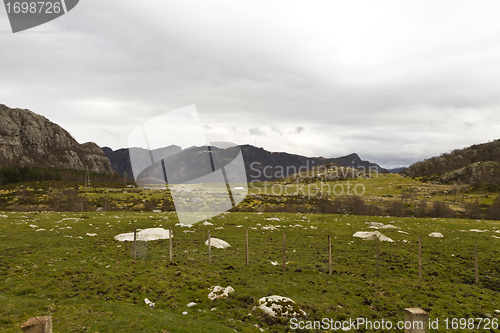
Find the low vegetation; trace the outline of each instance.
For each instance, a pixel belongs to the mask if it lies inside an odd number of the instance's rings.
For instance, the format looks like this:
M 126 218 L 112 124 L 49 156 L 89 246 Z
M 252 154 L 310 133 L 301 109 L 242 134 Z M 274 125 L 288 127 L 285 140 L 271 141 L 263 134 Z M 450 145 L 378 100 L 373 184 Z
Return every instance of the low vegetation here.
M 53 315 L 54 332 L 243 332 L 290 332 L 289 320 L 269 317 L 253 306 L 264 296 L 279 295 L 291 298 L 306 312 L 308 320 L 362 318 L 374 320 L 403 320 L 405 307 L 420 307 L 430 312 L 431 318 L 497 318 L 500 307 L 499 297 L 500 285 L 498 249 L 500 222 L 452 219 L 398 218 L 321 214 L 254 213 L 229 213 L 210 219 L 211 225 L 197 224 L 190 228 L 178 226 L 175 213 L 127 212 L 95 212 L 73 213 L 41 212 L 6 212 L 0 214 L 0 326 L 3 332 L 19 332 L 20 325 L 31 316 Z M 130 242 L 118 242 L 113 237 L 118 234 L 151 227 L 173 228 L 173 261 L 169 261 L 168 240 L 163 240 L 139 243 L 137 260 L 133 262 Z M 376 243 L 351 237 L 357 231 L 370 231 L 368 222 L 377 222 L 396 227 L 379 230 L 396 242 L 380 244 L 380 276 L 376 275 Z M 212 263 L 208 264 L 208 250 L 205 242 L 209 229 L 212 236 L 226 241 L 232 246 L 226 250 L 212 248 Z M 209 288 L 217 285 L 234 287 L 235 292 L 214 301 L 208 299 Z M 473 245 L 479 245 L 480 284 L 475 286 Z M 423 278 L 418 280 L 418 237 L 423 239 Z M 327 235 L 332 235 L 333 275 L 329 275 Z M 249 232 L 250 265 L 245 267 L 245 229 Z M 282 272 L 283 252 L 283 233 L 286 233 L 286 272 Z M 441 232 L 445 238 L 430 238 L 430 232 Z M 155 303 L 155 308 L 149 308 L 144 301 L 145 297 Z M 191 302 L 197 303 L 192 307 L 186 306 Z

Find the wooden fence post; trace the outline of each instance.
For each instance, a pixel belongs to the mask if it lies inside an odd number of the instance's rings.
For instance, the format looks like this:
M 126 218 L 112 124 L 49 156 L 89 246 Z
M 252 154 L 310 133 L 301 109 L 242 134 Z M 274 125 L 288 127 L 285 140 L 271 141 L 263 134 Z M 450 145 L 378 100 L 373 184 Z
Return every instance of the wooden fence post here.
M 419 279 L 422 279 L 422 245 L 421 238 L 419 235 L 418 246 L 418 253 L 419 271 Z
M 245 230 L 245 243 L 246 259 L 246 265 L 248 268 L 249 264 L 249 257 L 248 240 L 248 230 Z
M 475 243 L 474 247 L 474 251 L 475 267 L 475 282 L 477 286 L 479 283 L 479 272 L 478 259 L 477 246 Z
M 169 256 L 171 263 L 173 260 L 172 243 L 172 228 L 170 225 L 169 232 Z
M 42 317 L 33 317 L 28 319 L 21 327 L 22 331 L 26 333 L 52 333 L 52 317 L 50 316 L 44 316 Z
M 420 308 L 405 308 L 404 321 L 405 328 L 404 333 L 428 333 L 428 313 Z M 406 324 L 410 322 L 412 324 Z
M 331 239 L 331 235 L 328 235 L 328 244 L 329 260 L 329 274 L 332 275 L 332 256 Z
M 376 273 L 378 278 L 379 276 L 379 256 L 380 258 L 379 251 L 379 243 L 380 241 L 378 237 L 376 239 Z
M 212 261 L 211 252 L 211 238 L 210 229 L 208 232 L 208 247 L 209 259 L 209 263 L 210 265 Z
M 137 229 L 138 228 L 134 227 L 134 235 L 133 252 L 133 260 L 136 260 L 136 253 L 137 251 L 136 252 L 137 247 L 136 249 L 137 235 Z
M 285 272 L 286 266 L 286 233 L 284 233 L 283 236 L 283 272 Z

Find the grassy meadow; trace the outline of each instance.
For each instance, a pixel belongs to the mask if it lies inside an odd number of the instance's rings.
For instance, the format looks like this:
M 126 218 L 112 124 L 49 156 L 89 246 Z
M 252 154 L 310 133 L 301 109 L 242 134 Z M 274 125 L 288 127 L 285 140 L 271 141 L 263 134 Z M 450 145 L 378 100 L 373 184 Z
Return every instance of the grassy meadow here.
M 0 212 L 0 327 L 2 332 L 19 332 L 21 324 L 31 316 L 52 315 L 54 332 L 291 332 L 289 320 L 270 318 L 254 307 L 257 300 L 264 296 L 279 295 L 291 298 L 307 313 L 307 320 L 363 318 L 396 322 L 404 319 L 404 307 L 420 307 L 430 312 L 430 318 L 498 318 L 500 307 L 500 264 L 499 253 L 500 221 L 427 218 L 404 218 L 319 214 L 271 213 L 226 213 L 209 220 L 213 225 L 194 224 L 191 228 L 178 226 L 175 213 L 133 212 L 10 212 Z M 132 232 L 134 227 L 140 229 L 155 227 L 173 228 L 173 261 L 169 261 L 169 240 L 139 242 L 137 260 L 132 260 L 132 242 L 117 242 L 113 237 L 118 234 Z M 380 276 L 376 276 L 376 243 L 352 237 L 356 231 L 373 231 L 368 222 L 378 222 L 398 227 L 378 230 L 396 242 L 380 242 Z M 208 263 L 208 250 L 205 243 L 209 229 L 212 236 L 226 241 L 232 246 L 226 249 L 212 249 L 212 264 Z M 209 287 L 216 286 L 233 286 L 235 291 L 226 298 L 208 300 Z M 475 285 L 473 244 L 478 246 L 480 276 L 479 285 Z M 423 278 L 418 277 L 418 237 L 423 243 Z M 327 235 L 332 237 L 333 274 L 329 275 Z M 245 229 L 249 235 L 250 265 L 245 266 Z M 286 272 L 282 270 L 284 233 L 286 233 Z M 441 232 L 445 238 L 428 237 L 431 232 Z M 150 309 L 144 301 L 146 297 L 157 305 Z M 456 329 L 465 332 L 485 330 Z M 186 305 L 191 302 L 197 303 L 192 308 Z M 437 331 L 446 332 L 443 326 Z

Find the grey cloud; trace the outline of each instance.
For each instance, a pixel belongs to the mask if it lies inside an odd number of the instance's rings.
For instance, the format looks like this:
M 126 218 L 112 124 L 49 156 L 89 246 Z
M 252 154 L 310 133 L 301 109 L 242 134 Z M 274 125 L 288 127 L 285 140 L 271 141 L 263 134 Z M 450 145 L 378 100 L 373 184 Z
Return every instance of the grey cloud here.
M 415 17 L 408 16 L 408 8 L 396 1 L 386 8 L 376 8 L 371 15 L 375 21 L 385 17 L 388 27 L 402 26 L 399 30 L 392 29 L 364 48 L 362 42 L 353 43 L 367 31 L 368 23 L 355 16 L 345 18 L 355 29 L 344 29 L 343 35 L 334 35 L 325 19 L 326 12 L 340 13 L 343 5 L 318 2 L 318 11 L 306 4 L 282 2 L 272 5 L 220 4 L 195 2 L 195 6 L 154 0 L 138 7 L 137 2 L 129 0 L 83 1 L 65 16 L 32 31 L 54 31 L 50 34 L 0 34 L 1 49 L 10 51 L 0 52 L 0 102 L 13 107 L 28 108 L 63 126 L 79 141 L 92 141 L 115 148 L 124 147 L 127 133 L 146 119 L 194 103 L 200 112 L 207 114 L 207 123 L 213 129 L 226 128 L 244 144 L 247 134 L 264 137 L 258 143 L 265 148 L 313 155 L 332 156 L 356 152 L 362 157 L 387 166 L 406 164 L 452 149 L 497 138 L 499 119 L 500 51 L 496 48 L 500 26 L 493 14 L 499 6 L 494 1 L 468 9 L 453 2 L 444 2 L 442 6 L 454 7 L 453 15 L 443 15 L 426 3 L 416 6 Z M 430 11 L 435 17 L 447 21 L 450 32 L 434 21 L 419 22 Z M 0 10 L 0 22 L 5 30 L 9 30 L 6 13 Z M 373 52 L 375 56 L 355 62 L 356 55 Z M 301 134 L 293 145 L 286 142 L 294 136 L 285 134 Z M 289 8 L 286 15 L 277 15 L 284 4 Z M 401 22 L 397 17 L 407 17 L 412 23 Z M 469 24 L 463 25 L 460 15 L 467 17 Z M 301 20 L 289 13 L 300 13 Z M 373 24 L 374 31 L 384 28 Z M 461 30 L 454 38 L 454 28 Z M 298 149 L 297 142 L 303 142 L 304 146 Z M 394 15 L 386 17 L 388 8 Z
M 299 126 L 299 127 L 294 128 L 293 132 L 294 134 L 298 134 L 302 133 L 305 129 L 303 126 Z
M 260 129 L 259 127 L 254 127 L 256 128 L 250 128 L 249 131 L 250 135 L 263 136 L 265 135 L 265 132 Z

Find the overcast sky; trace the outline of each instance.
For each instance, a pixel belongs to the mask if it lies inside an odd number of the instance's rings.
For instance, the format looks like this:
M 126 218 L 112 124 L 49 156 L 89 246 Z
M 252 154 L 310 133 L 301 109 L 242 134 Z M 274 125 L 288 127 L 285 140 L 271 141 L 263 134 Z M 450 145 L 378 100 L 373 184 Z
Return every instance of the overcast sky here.
M 356 151 L 361 157 L 388 168 L 402 166 L 455 149 L 500 138 L 500 5 L 499 1 L 299 1 L 180 1 L 82 0 L 74 9 L 58 19 L 29 30 L 13 34 L 4 7 L 0 8 L 0 103 L 13 107 L 26 108 L 43 115 L 68 130 L 78 142 L 92 141 L 115 149 L 126 147 L 129 133 L 142 123 L 165 112 L 195 104 L 205 127 L 205 135 L 212 141 L 226 140 L 240 144 L 254 144 L 272 151 L 283 151 L 309 156 L 339 157 Z

